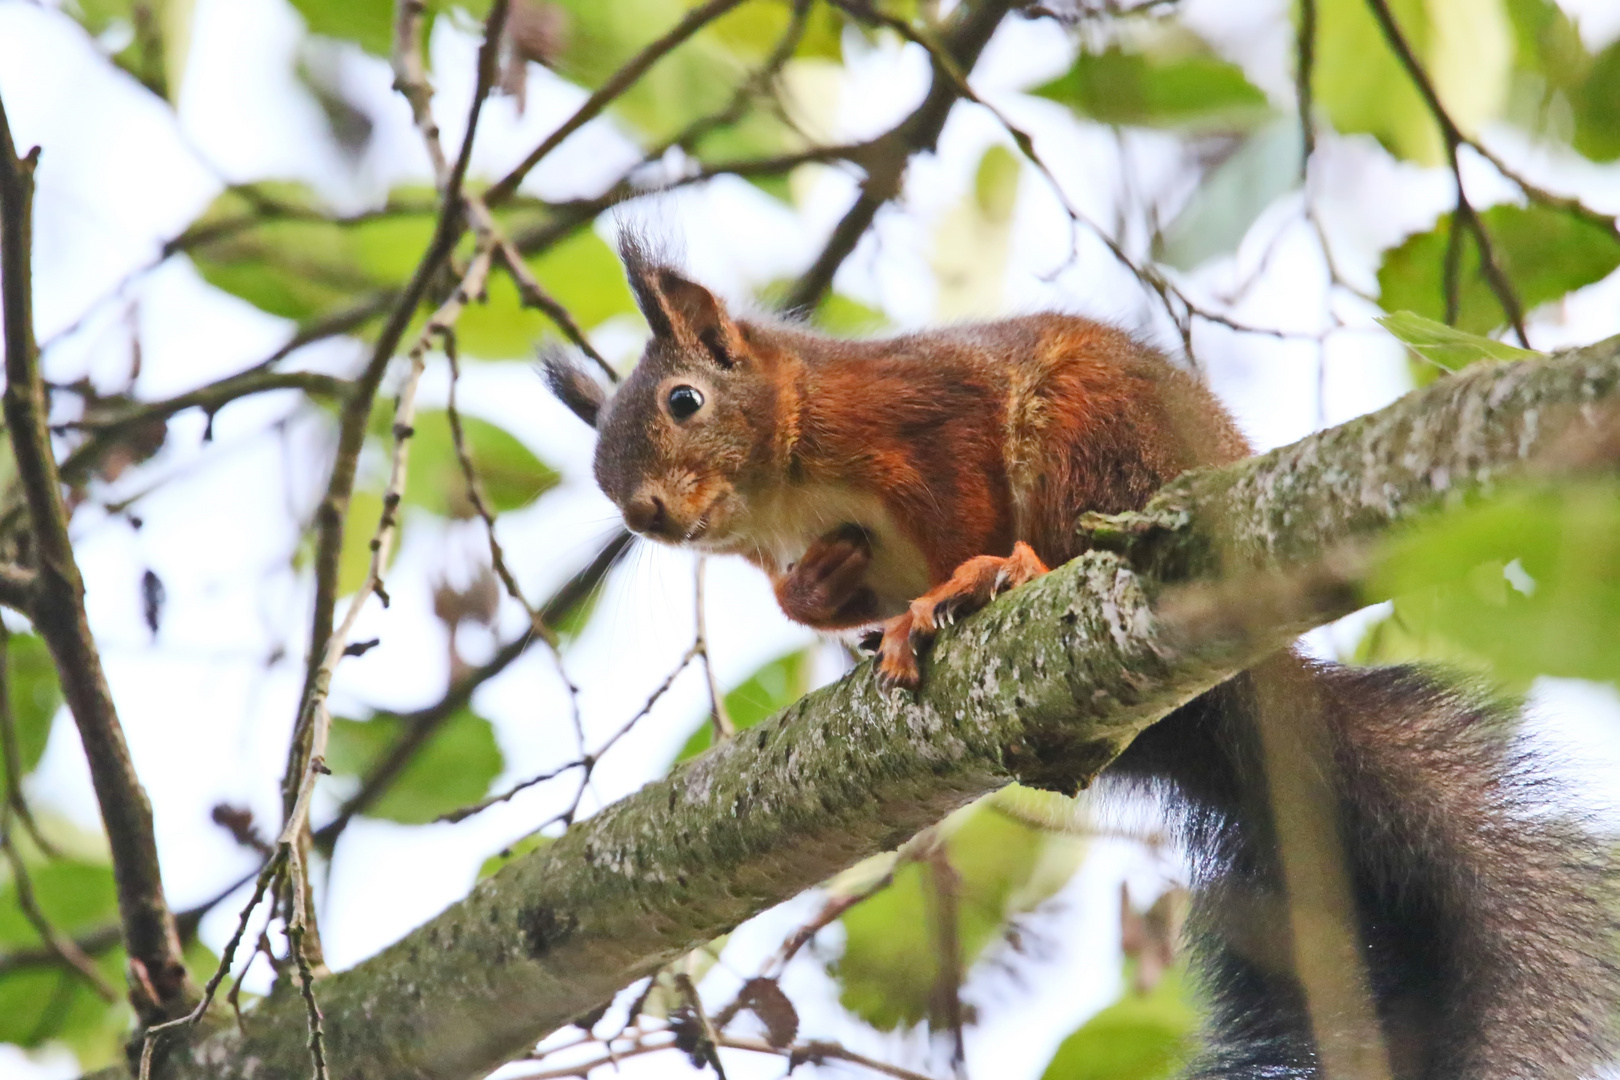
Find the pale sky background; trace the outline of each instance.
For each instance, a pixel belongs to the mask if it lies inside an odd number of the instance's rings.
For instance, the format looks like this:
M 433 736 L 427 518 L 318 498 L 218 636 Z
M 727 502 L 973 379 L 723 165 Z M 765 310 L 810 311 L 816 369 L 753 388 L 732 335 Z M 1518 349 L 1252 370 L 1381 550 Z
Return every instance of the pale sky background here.
M 36 209 L 36 320 L 50 379 L 119 385 L 129 365 L 129 318 L 138 318 L 144 361 L 136 393 L 155 399 L 254 364 L 288 337 L 290 326 L 206 285 L 182 257 L 112 293 L 232 181 L 301 178 L 347 210 L 374 203 L 392 184 L 428 181 L 426 158 L 384 61 L 344 52 L 343 84 L 377 124 L 372 148 L 353 170 L 332 149 L 315 105 L 289 74 L 303 26 L 283 0 L 200 0 L 178 117 L 105 60 L 77 25 L 45 4 L 0 0 L 0 89 L 19 145 L 44 144 Z M 110 486 L 111 499 L 175 478 L 141 501 L 142 530 L 85 508 L 73 522 L 94 627 L 138 769 L 153 800 L 165 878 L 174 908 L 187 908 L 253 868 L 252 859 L 207 818 L 217 801 L 250 805 L 267 829 L 279 816 L 278 780 L 296 704 L 311 590 L 285 558 L 296 542 L 288 506 L 307 507 L 325 479 L 327 430 L 284 395 L 264 395 L 223 409 L 205 454 L 196 412 L 176 416 L 160 457 Z M 969 1075 L 1015 1080 L 1036 1077 L 1059 1039 L 1119 992 L 1117 888 L 1124 879 L 1144 904 L 1178 871 L 1133 844 L 1098 840 L 1042 924 L 1058 952 L 1022 964 L 1019 979 L 985 972 L 964 991 L 985 1020 L 968 1034 Z M 323 937 L 335 968 L 359 962 L 467 892 L 483 859 L 566 805 L 570 786 L 546 785 L 458 826 L 408 827 L 360 819 L 345 833 L 323 899 Z M 1371 322 L 1371 307 L 1340 295 L 1332 308 L 1349 326 L 1328 337 L 1319 374 L 1316 344 L 1198 328 L 1195 343 L 1212 382 L 1262 450 L 1386 404 L 1410 386 L 1402 349 Z M 526 362 L 470 363 L 461 390 L 464 409 L 503 423 L 565 477 L 564 485 L 501 522 L 503 545 L 529 597 L 544 596 L 585 561 L 617 519 L 590 481 L 591 434 L 548 396 Z M 856 191 L 850 175 L 823 168 L 796 181 L 792 208 L 732 178 L 632 206 L 625 213 L 679 244 L 692 273 L 735 300 L 808 264 Z M 1016 93 L 1065 71 L 1074 47 L 1051 23 L 1008 20 L 972 80 L 981 93 L 1027 130 L 1079 209 L 1109 223 L 1123 184 L 1158 199 L 1185 186 L 1174 139 L 1077 125 L 1062 107 Z M 690 558 L 645 545 L 613 575 L 588 630 L 566 652 L 593 746 L 635 712 L 692 639 Z M 430 574 L 447 561 L 463 570 L 484 557 L 481 528 L 412 518 L 389 581 L 393 609 L 368 608 L 355 638 L 381 637 L 384 646 L 339 668 L 334 709 L 418 707 L 439 697 L 448 676 L 443 632 L 431 617 Z M 936 157 L 915 163 L 902 207 L 885 212 L 837 278 L 838 289 L 882 309 L 895 327 L 925 326 L 937 318 L 929 261 L 936 223 L 963 198 L 983 149 L 1005 137 L 982 108 L 954 112 Z M 1324 138 L 1316 204 L 1350 279 L 1374 291 L 1378 253 L 1450 207 L 1448 175 L 1395 163 L 1365 139 Z M 1008 313 L 1059 307 L 1140 326 L 1147 310 L 1138 289 L 1089 236 L 1061 275 L 1070 237 L 1058 204 L 1038 174 L 1023 170 L 1002 305 Z M 1186 278 L 1195 296 L 1223 296 L 1271 260 L 1234 315 L 1248 323 L 1310 333 L 1325 325 L 1324 270 L 1296 192 L 1267 209 L 1237 252 Z M 1544 681 L 1534 695 L 1532 736 L 1557 749 L 1584 802 L 1612 806 L 1620 792 L 1620 702 L 1611 688 Z M 476 711 L 494 721 L 509 768 L 498 787 L 574 757 L 561 681 L 538 648 L 476 694 Z M 710 565 L 710 629 L 720 682 L 734 686 L 765 661 L 814 639 L 779 615 L 763 578 L 739 561 Z M 846 78 L 808 82 L 830 139 L 885 130 L 923 94 L 929 70 L 920 49 L 891 44 L 857 51 Z M 1289 110 L 1287 6 L 1275 0 L 1186 0 L 1186 18 Z M 663 768 L 706 705 L 696 667 L 597 770 L 593 806 L 625 795 Z M 519 159 L 582 100 L 585 93 L 532 66 L 526 115 L 501 98 L 487 106 L 471 171 L 492 178 Z M 800 961 L 785 980 L 806 1032 L 944 1075 L 922 1038 L 878 1035 L 843 1017 L 820 964 Z M 550 198 L 593 193 L 638 156 L 611 119 L 593 121 L 532 175 L 525 188 Z M 1620 166 L 1601 168 L 1531 146 L 1512 129 L 1489 129 L 1491 142 L 1530 173 L 1608 213 L 1620 210 Z M 91 829 L 100 828 L 76 734 L 64 713 L 29 790 L 35 803 Z M 1583 343 L 1620 331 L 1620 273 L 1534 319 L 1536 347 Z M 477 36 L 443 18 L 432 39 L 438 115 L 448 146 L 459 144 Z M 704 992 L 722 999 L 817 903 L 803 896 L 738 931 Z M 1594 49 L 1620 34 L 1620 0 L 1565 2 Z M 0 1048 L 0 1075 L 31 1078 L 76 1076 L 70 1057 Z M 340 340 L 295 355 L 301 367 L 349 372 L 362 350 Z M 150 566 L 169 595 L 157 641 L 142 622 L 139 579 Z M 630 362 L 641 332 L 625 319 L 594 335 L 609 356 Z M 1352 646 L 1366 617 L 1312 635 L 1308 647 L 1324 656 Z M 219 949 L 241 905 L 234 897 L 203 922 L 202 939 Z M 627 1076 L 686 1075 L 678 1054 L 626 1063 Z M 778 1076 L 779 1060 L 728 1054 L 733 1078 Z M 1483 170 L 1469 171 L 1476 205 L 1512 193 Z M 435 363 L 424 381 L 424 405 L 443 402 L 447 372 Z M 463 633 L 469 660 L 486 658 L 495 638 Z M 523 615 L 507 603 L 499 640 L 516 634 Z M 823 649 L 822 677 L 838 674 L 837 650 Z M 265 666 L 277 644 L 289 659 Z M 326 792 L 317 822 L 337 804 Z

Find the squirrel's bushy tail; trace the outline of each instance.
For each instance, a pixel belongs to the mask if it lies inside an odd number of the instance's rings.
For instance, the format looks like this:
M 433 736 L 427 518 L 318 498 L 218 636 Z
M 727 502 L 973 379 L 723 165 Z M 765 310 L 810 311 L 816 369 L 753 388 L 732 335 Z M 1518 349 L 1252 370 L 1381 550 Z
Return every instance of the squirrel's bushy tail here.
M 1514 747 L 1512 715 L 1411 668 L 1358 669 L 1301 662 L 1312 684 L 1311 700 L 1299 710 L 1321 716 L 1324 776 L 1331 790 L 1379 1027 L 1395 1080 L 1534 1080 L 1588 1076 L 1613 1057 L 1617 962 L 1613 857 L 1571 812 L 1558 786 Z M 1211 1048 L 1192 1070 L 1197 1077 L 1309 1077 L 1319 1075 L 1311 1017 L 1293 970 L 1289 920 L 1257 731 L 1256 677 L 1249 673 L 1219 687 L 1144 732 L 1109 771 L 1164 798 L 1192 858 L 1195 899 L 1188 926 L 1193 961 L 1214 1011 Z

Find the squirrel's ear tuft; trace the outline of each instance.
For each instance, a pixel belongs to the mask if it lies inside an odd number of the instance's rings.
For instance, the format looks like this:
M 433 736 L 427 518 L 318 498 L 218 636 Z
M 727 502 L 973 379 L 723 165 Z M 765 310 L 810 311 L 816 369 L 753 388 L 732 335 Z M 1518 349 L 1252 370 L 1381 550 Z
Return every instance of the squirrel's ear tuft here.
M 541 347 L 539 358 L 540 371 L 548 386 L 556 397 L 585 423 L 594 428 L 606 401 L 606 391 L 575 362 L 569 350 L 560 344 L 551 343 Z
M 629 282 L 640 310 L 656 338 L 670 338 L 674 336 L 671 314 L 658 288 L 657 277 L 663 268 L 662 261 L 645 235 L 630 229 L 620 232 L 619 249 Z
M 726 312 L 723 302 L 705 287 L 684 277 L 669 264 L 644 235 L 627 229 L 620 236 L 620 252 L 636 300 L 655 337 L 675 341 L 684 346 L 704 349 L 723 367 L 732 367 L 738 353 L 739 337 Z

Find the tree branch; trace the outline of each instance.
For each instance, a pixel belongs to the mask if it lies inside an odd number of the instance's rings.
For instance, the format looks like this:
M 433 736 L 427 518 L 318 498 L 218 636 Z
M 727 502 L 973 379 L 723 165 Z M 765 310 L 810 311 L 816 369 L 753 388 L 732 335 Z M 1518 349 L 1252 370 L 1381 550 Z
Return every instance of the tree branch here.
M 184 965 L 174 919 L 165 900 L 156 849 L 150 803 L 134 769 L 84 609 L 84 587 L 68 532 L 68 520 L 49 432 L 46 401 L 32 321 L 31 270 L 31 209 L 37 148 L 19 159 L 3 107 L 0 103 L 0 285 L 3 289 L 6 381 L 4 411 L 28 514 L 37 573 L 31 615 L 51 654 L 81 738 L 111 850 L 122 925 L 131 965 L 134 1005 L 145 1018 L 161 1018 L 183 1012 L 194 992 Z
M 941 635 L 916 700 L 879 689 L 869 664 L 577 825 L 543 850 L 514 861 L 463 900 L 380 955 L 321 984 L 334 1071 L 357 1080 L 403 1076 L 473 1079 L 662 965 L 853 863 L 894 846 L 968 802 L 1013 781 L 1070 791 L 1087 785 L 1142 728 L 1281 647 L 1299 633 L 1382 597 L 1357 585 L 1304 592 L 1273 624 L 1233 626 L 1204 639 L 1161 620 L 1153 601 L 1171 588 L 1245 572 L 1298 572 L 1345 543 L 1368 543 L 1397 525 L 1500 481 L 1577 430 L 1612 423 L 1612 413 L 1592 406 L 1620 402 L 1620 337 L 1560 359 L 1471 366 L 1372 415 L 1228 468 L 1188 474 L 1140 513 L 1084 522 L 1095 548 Z M 222 1032 L 191 1054 L 175 1055 L 157 1076 L 178 1079 L 297 1073 L 304 1063 L 302 1006 L 290 995 L 265 1002 L 243 1032 Z

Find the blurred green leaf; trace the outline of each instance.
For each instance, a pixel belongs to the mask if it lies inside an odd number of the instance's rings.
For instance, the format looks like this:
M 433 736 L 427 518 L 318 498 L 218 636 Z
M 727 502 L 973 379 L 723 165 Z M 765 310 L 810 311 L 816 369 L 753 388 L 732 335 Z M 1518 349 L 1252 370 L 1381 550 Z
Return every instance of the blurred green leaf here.
M 116 1052 L 120 1036 L 127 1031 L 129 1011 L 121 1002 L 110 1006 L 86 986 L 81 978 L 64 967 L 43 966 L 14 970 L 0 977 L 0 1041 L 32 1048 L 59 1041 L 80 1054 L 84 1067 L 109 1061 Z M 29 857 L 29 875 L 36 901 L 56 930 L 72 935 L 118 921 L 116 890 L 109 864 L 73 859 L 49 861 Z M 0 951 L 40 948 L 42 941 L 19 906 L 9 865 L 0 867 Z M 113 986 L 122 986 L 122 951 L 115 950 L 97 960 L 97 967 Z
M 1267 119 L 1271 111 L 1264 93 L 1248 81 L 1241 68 L 1214 55 L 1201 40 L 1176 39 L 1170 46 L 1133 53 L 1113 44 L 1101 52 L 1082 52 L 1066 74 L 1030 92 L 1066 105 L 1077 114 L 1104 124 L 1207 131 L 1248 130 Z
M 866 335 L 882 330 L 887 324 L 886 316 L 880 311 L 841 293 L 827 292 L 809 317 L 809 321 L 817 329 L 833 335 L 846 337 Z M 758 291 L 758 299 L 768 307 L 778 308 L 794 283 L 792 278 L 782 278 L 770 282 Z
M 57 929 L 72 934 L 118 920 L 116 892 L 110 864 L 68 859 L 37 862 L 28 868 L 36 901 Z M 18 904 L 14 885 L 8 868 L 0 876 L 0 944 L 8 948 L 38 946 L 43 943 Z
M 61 705 L 62 697 L 54 664 L 42 639 L 35 634 L 15 634 L 10 637 L 6 647 L 7 671 L 11 707 L 19 751 L 19 775 L 26 775 L 34 769 L 44 752 L 53 720 Z M 4 748 L 0 746 L 0 761 L 3 761 Z
M 1527 311 L 1608 276 L 1620 263 L 1620 240 L 1601 227 L 1546 207 L 1497 205 L 1479 215 L 1491 239 L 1496 261 L 1513 285 L 1517 298 Z M 1437 322 L 1445 319 L 1444 266 L 1452 219 L 1447 213 L 1429 231 L 1412 236 L 1387 253 L 1379 271 L 1380 303 L 1386 311 L 1407 311 Z M 1474 334 L 1487 334 L 1507 323 L 1501 307 L 1481 271 L 1478 247 L 1471 235 L 1465 235 L 1460 263 L 1458 329 Z
M 688 121 L 724 108 L 735 85 L 747 70 L 746 55 L 758 53 L 754 31 L 740 11 L 719 26 L 710 26 L 662 59 L 616 101 L 613 111 L 650 139 L 671 135 Z M 612 4 L 593 0 L 559 0 L 567 15 L 566 44 L 556 66 L 561 74 L 591 89 L 597 88 L 639 50 L 674 26 L 689 10 L 683 0 L 616 0 Z
M 433 234 L 438 201 L 430 189 L 408 186 L 395 189 L 384 208 L 343 220 L 330 216 L 306 187 L 288 184 L 256 184 L 231 189 L 220 196 L 179 241 L 206 281 L 270 313 L 307 324 L 402 285 L 414 271 Z M 614 253 L 596 233 L 583 228 L 526 261 L 539 282 L 587 330 L 616 315 L 636 313 L 635 306 Z M 457 324 L 458 343 L 465 354 L 493 359 L 527 357 L 544 334 L 557 332 L 544 314 L 522 306 L 517 286 L 503 270 L 489 274 L 485 297 L 468 304 Z M 497 214 L 504 227 L 529 226 L 542 220 L 528 204 Z
M 1613 42 L 1595 58 L 1585 78 L 1572 94 L 1575 126 L 1573 142 L 1575 149 L 1594 161 L 1612 162 L 1620 158 L 1620 41 Z
M 488 421 L 462 414 L 461 421 L 467 451 L 479 476 L 492 513 L 499 513 L 524 507 L 560 482 L 558 474 L 544 464 L 513 435 Z M 465 477 L 455 450 L 447 412 L 440 410 L 419 410 L 415 416 L 404 502 L 447 517 L 466 520 L 477 514 L 468 495 Z
M 1574 124 L 1570 96 L 1582 85 L 1593 62 L 1572 19 L 1552 0 L 1506 0 L 1506 9 L 1514 34 L 1515 54 L 1513 80 L 1505 118 L 1545 137 L 1567 141 L 1572 137 Z
M 1464 332 L 1407 311 L 1402 311 L 1378 318 L 1378 322 L 1414 352 L 1445 369 L 1454 371 L 1474 362 L 1485 359 L 1512 361 L 1537 358 L 1543 354 L 1502 343 L 1490 338 Z
M 1398 596 L 1392 624 L 1372 632 L 1360 651 L 1361 658 L 1381 660 L 1414 657 L 1485 661 L 1502 683 L 1522 687 L 1541 674 L 1606 681 L 1620 681 L 1620 676 L 1620 524 L 1620 484 L 1606 480 L 1508 492 L 1494 499 L 1438 516 L 1389 545 L 1374 581 L 1378 589 Z
M 1191 270 L 1208 259 L 1234 252 L 1251 225 L 1273 201 L 1299 184 L 1303 142 L 1296 117 L 1277 117 L 1241 143 L 1231 155 L 1207 172 L 1187 203 L 1165 229 L 1157 243 L 1156 258 L 1179 269 Z
M 563 240 L 546 252 L 526 260 L 537 280 L 585 328 L 591 328 L 614 316 L 638 312 L 617 256 L 609 245 L 591 230 L 582 230 Z M 532 348 L 532 342 L 524 353 L 526 357 Z
M 355 490 L 351 496 L 348 511 L 343 524 L 343 541 L 340 554 L 337 589 L 340 596 L 351 596 L 363 586 L 369 571 L 372 554 L 370 544 L 376 534 L 382 511 L 382 498 L 380 493 L 364 490 Z M 390 548 L 388 563 L 382 569 L 386 573 L 400 547 L 400 534 Z M 405 523 L 401 518 L 399 528 L 401 536 Z
M 989 147 L 981 158 L 975 174 L 974 195 L 980 213 L 987 221 L 1002 223 L 1010 221 L 1014 210 L 1022 167 L 1022 158 L 1007 146 L 998 143 Z
M 740 685 L 725 694 L 726 711 L 738 731 L 745 730 L 798 700 L 807 692 L 812 654 L 810 650 L 800 650 L 780 657 L 762 666 Z M 712 741 L 712 726 L 706 712 L 675 760 L 679 762 L 695 756 L 710 746 Z
M 566 309 L 580 327 L 587 330 L 616 315 L 638 314 L 616 254 L 595 232 L 585 229 L 572 234 L 542 254 L 526 260 L 538 283 Z M 495 272 L 489 277 L 484 300 L 467 306 L 457 324 L 458 343 L 463 353 L 493 360 L 531 358 L 536 344 L 547 334 L 561 335 L 548 317 L 537 310 L 523 307 L 517 286 L 504 272 Z
M 930 1019 L 940 970 L 938 915 L 931 868 L 912 862 L 896 872 L 893 885 L 849 910 L 841 919 L 847 937 L 844 952 L 831 969 L 840 986 L 840 1002 L 845 1008 L 880 1030 L 892 1030 Z M 959 813 L 946 823 L 946 852 L 957 877 L 959 961 L 964 973 L 1005 932 L 1009 916 L 1031 909 L 1054 893 L 1078 865 L 1079 842 L 1069 838 L 1053 837 L 980 804 Z M 1048 865 L 1055 851 L 1060 867 Z
M 307 188 L 288 184 L 258 184 L 226 190 L 195 222 L 179 242 L 206 281 L 272 314 L 306 323 L 379 290 L 401 284 L 412 273 L 432 234 L 436 204 L 422 199 L 419 189 L 403 189 L 382 213 L 344 224 L 328 218 Z
M 1364 0 L 1319 0 L 1314 88 L 1316 100 L 1335 129 L 1344 134 L 1373 134 L 1393 155 L 1424 164 L 1440 164 L 1444 159 L 1444 143 L 1429 110 Z M 1452 118 L 1465 131 L 1473 131 L 1502 114 L 1507 104 L 1515 52 L 1516 28 L 1501 0 L 1390 0 L 1389 6 L 1405 40 Z
M 384 794 L 365 812 L 368 816 L 406 824 L 426 824 L 451 811 L 478 801 L 486 795 L 492 782 L 504 768 L 504 759 L 494 737 L 493 725 L 465 708 L 446 720 L 411 760 Z M 326 762 L 334 773 L 362 777 L 404 733 L 406 723 L 395 715 L 379 714 L 366 721 L 333 718 Z
M 1198 1015 L 1189 998 L 1181 968 L 1173 968 L 1145 995 L 1129 990 L 1116 1002 L 1094 1015 L 1062 1042 L 1042 1075 L 1042 1080 L 1158 1080 L 1176 1075 L 1195 1049 Z
M 112 60 L 153 93 L 173 103 L 177 101 L 189 51 L 195 0 L 70 0 L 63 8 L 111 51 Z
M 555 839 L 537 832 L 521 838 L 485 860 L 480 869 L 477 880 L 482 880 L 493 875 L 512 861 L 551 844 Z
M 373 55 L 386 58 L 391 54 L 396 7 L 393 0 L 288 0 L 305 20 L 308 30 L 312 33 L 353 43 Z M 489 7 L 489 0 L 425 0 L 425 36 L 430 33 L 434 18 L 455 8 L 461 8 L 477 19 L 484 19 Z
M 388 57 L 392 46 L 395 6 L 393 0 L 290 0 L 291 5 L 302 15 L 310 32 L 354 43 L 373 55 Z

